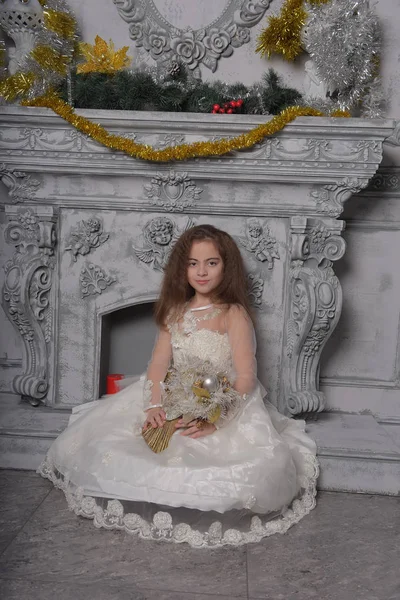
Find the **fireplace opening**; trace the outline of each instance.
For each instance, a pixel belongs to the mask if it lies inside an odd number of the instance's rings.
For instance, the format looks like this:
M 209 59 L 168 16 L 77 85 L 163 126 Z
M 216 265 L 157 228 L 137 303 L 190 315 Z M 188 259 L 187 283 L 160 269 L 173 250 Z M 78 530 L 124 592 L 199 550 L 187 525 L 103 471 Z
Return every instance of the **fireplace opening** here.
M 121 374 L 125 376 L 140 375 L 146 371 L 152 352 L 157 333 L 157 328 L 153 318 L 153 302 L 133 305 L 114 311 L 103 316 L 102 321 L 99 392 L 101 396 L 107 393 L 107 376 L 111 374 Z

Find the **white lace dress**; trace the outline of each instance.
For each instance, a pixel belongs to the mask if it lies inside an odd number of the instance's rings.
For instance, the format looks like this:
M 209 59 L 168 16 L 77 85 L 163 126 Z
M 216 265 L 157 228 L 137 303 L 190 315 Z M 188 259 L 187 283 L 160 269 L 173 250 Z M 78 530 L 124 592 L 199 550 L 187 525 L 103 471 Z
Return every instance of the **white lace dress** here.
M 305 432 L 305 422 L 285 418 L 272 406 L 265 407 L 261 385 L 256 383 L 236 414 L 215 432 L 196 440 L 175 433 L 164 453 L 156 454 L 149 449 L 141 435 L 143 420 L 143 387 L 147 388 L 145 397 L 149 400 L 145 375 L 112 396 L 82 405 L 73 410 L 69 425 L 53 444 L 38 472 L 64 491 L 70 508 L 77 514 L 93 519 L 97 527 L 122 529 L 145 538 L 188 543 L 194 547 L 237 545 L 259 540 L 274 533 L 283 533 L 314 508 L 318 473 L 315 444 Z M 234 357 L 234 335 L 210 328 L 220 318 L 214 310 L 207 320 L 186 318 L 185 327 L 173 326 L 169 331 L 172 361 L 176 369 L 190 357 L 196 360 L 210 360 L 220 371 L 231 372 L 232 382 L 237 374 Z M 237 347 L 243 349 L 243 330 Z

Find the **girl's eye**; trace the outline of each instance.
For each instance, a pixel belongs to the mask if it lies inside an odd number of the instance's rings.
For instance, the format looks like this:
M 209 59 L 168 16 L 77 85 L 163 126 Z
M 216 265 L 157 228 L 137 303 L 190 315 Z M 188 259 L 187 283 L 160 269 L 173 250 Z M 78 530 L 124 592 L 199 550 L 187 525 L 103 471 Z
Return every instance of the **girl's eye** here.
M 217 262 L 215 261 L 210 261 L 209 264 L 211 266 L 216 266 L 217 264 Z
M 189 262 L 189 266 L 192 267 L 196 266 L 196 263 L 192 262 Z

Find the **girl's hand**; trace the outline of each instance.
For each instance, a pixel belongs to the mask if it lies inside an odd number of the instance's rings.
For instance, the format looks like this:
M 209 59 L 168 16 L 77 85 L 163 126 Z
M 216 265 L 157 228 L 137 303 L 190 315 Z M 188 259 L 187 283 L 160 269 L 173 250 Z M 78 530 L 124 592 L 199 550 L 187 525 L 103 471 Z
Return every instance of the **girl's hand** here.
M 166 420 L 166 415 L 163 409 L 159 407 L 151 409 L 146 411 L 146 417 L 143 428 L 145 431 L 149 427 L 157 428 L 163 426 Z
M 186 424 L 183 419 L 179 420 L 175 426 L 177 428 L 185 428 L 180 435 L 189 437 L 193 439 L 204 437 L 213 433 L 216 431 L 216 426 L 212 424 L 198 419 L 196 419 Z

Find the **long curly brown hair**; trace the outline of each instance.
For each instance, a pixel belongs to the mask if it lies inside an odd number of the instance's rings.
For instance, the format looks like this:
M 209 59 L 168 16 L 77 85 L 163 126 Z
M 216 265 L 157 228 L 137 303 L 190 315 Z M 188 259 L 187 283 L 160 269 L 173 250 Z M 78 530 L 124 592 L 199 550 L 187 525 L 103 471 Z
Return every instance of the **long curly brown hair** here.
M 214 243 L 222 259 L 224 267 L 224 278 L 212 294 L 212 302 L 229 305 L 239 304 L 251 315 L 251 310 L 247 290 L 247 280 L 243 262 L 238 246 L 229 234 L 210 225 L 206 224 L 193 227 L 184 232 L 177 241 L 172 251 L 165 270 L 159 299 L 155 307 L 155 321 L 161 327 L 165 326 L 168 317 L 177 318 L 181 313 L 185 305 L 196 293 L 187 280 L 187 271 L 191 248 L 194 242 L 205 241 L 210 241 Z

